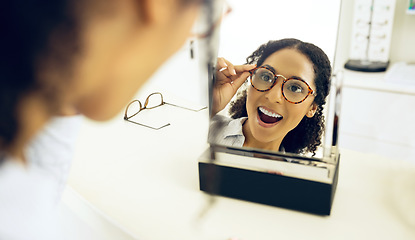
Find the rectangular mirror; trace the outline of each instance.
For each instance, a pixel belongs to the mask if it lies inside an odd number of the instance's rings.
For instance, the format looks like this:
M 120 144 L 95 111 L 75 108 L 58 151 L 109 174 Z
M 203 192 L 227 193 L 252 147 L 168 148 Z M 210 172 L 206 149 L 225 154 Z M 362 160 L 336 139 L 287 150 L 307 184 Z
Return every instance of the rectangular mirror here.
M 341 1 L 324 0 L 312 1 L 270 1 L 260 0 L 254 2 L 228 1 L 215 1 L 209 10 L 212 14 L 205 16 L 209 26 L 219 26 L 208 39 L 200 40 L 201 52 L 205 51 L 201 59 L 202 70 L 207 65 L 207 73 L 209 81 L 210 113 L 210 125 L 208 141 L 211 147 L 199 158 L 199 173 L 201 190 L 214 194 L 314 213 L 329 215 L 337 181 L 339 157 L 337 145 L 338 114 L 340 106 L 341 75 L 331 72 L 334 62 Z
M 330 89 L 331 69 L 334 59 L 340 8 L 340 0 L 296 1 L 259 1 L 253 2 L 224 1 L 223 5 L 218 46 L 218 59 L 216 63 L 215 84 L 211 86 L 210 92 L 213 96 L 211 103 L 212 115 L 209 139 L 209 143 L 237 147 L 245 147 L 287 153 L 292 153 L 322 159 L 330 154 L 332 139 L 326 137 L 332 123 L 328 113 L 333 102 L 328 95 Z M 258 68 L 248 68 L 247 64 L 256 64 Z

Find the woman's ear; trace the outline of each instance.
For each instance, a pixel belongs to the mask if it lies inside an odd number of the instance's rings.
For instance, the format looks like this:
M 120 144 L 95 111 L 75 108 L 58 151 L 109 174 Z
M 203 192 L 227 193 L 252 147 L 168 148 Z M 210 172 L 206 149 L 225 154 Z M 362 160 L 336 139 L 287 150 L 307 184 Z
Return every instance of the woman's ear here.
M 318 107 L 317 104 L 313 103 L 312 104 L 310 107 L 310 108 L 306 114 L 306 115 L 308 118 L 312 118 L 317 110 Z
M 139 5 L 141 17 L 142 21 L 147 24 L 162 23 L 169 21 L 171 21 L 172 15 L 176 14 L 180 8 L 181 2 L 178 0 L 143 0 L 137 2 Z

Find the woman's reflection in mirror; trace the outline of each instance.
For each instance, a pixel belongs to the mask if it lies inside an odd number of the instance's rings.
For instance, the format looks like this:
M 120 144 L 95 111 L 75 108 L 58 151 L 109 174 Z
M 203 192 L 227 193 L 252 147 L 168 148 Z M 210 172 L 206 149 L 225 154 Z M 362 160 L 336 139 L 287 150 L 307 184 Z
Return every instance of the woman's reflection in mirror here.
M 262 45 L 246 59 L 247 65 L 235 65 L 223 58 L 218 58 L 216 83 L 214 88 L 212 110 L 215 115 L 211 120 L 209 136 L 209 142 L 231 146 L 256 148 L 275 151 L 279 151 L 302 154 L 310 153 L 314 156 L 321 143 L 321 138 L 325 127 L 323 110 L 330 87 L 331 66 L 327 55 L 318 47 L 312 44 L 295 39 L 283 39 L 268 42 Z M 229 117 L 223 114 L 217 114 L 229 104 Z M 235 99 L 232 97 L 240 90 Z

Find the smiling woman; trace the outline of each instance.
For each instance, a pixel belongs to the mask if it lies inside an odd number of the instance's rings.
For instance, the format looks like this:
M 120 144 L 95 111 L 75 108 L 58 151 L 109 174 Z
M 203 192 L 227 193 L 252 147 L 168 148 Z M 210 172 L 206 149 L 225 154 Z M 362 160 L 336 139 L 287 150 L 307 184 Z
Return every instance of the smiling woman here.
M 281 39 L 283 40 L 271 41 L 262 45 L 247 58 L 247 65 L 236 66 L 224 59 L 218 59 L 217 81 L 215 85 L 212 108 L 215 114 L 224 109 L 241 86 L 248 85 L 230 105 L 229 111 L 230 117 L 218 114 L 212 118 L 209 139 L 209 143 L 214 143 L 239 147 L 247 147 L 294 153 L 310 153 L 314 154 L 321 143 L 321 139 L 324 129 L 323 107 L 326 102 L 326 98 L 329 92 L 331 69 L 330 62 L 326 54 L 318 46 L 295 39 Z M 246 80 L 249 76 L 249 84 Z

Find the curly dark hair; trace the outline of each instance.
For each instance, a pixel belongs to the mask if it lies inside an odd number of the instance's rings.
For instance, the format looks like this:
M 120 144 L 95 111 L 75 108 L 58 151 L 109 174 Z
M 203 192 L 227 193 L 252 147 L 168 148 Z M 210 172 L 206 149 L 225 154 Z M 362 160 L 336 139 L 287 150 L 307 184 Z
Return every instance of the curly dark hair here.
M 284 137 L 282 144 L 286 152 L 295 153 L 305 153 L 309 152 L 315 154 L 317 148 L 321 143 L 321 137 L 324 131 L 324 124 L 323 107 L 326 102 L 326 98 L 329 93 L 330 87 L 331 67 L 330 62 L 326 54 L 318 47 L 310 43 L 304 42 L 297 39 L 290 38 L 286 39 L 270 41 L 262 45 L 246 59 L 247 64 L 256 64 L 259 66 L 272 54 L 283 49 L 294 49 L 305 55 L 311 61 L 313 65 L 315 77 L 314 82 L 315 82 L 317 95 L 313 102 L 318 106 L 316 112 L 312 118 L 304 117 L 299 124 Z M 232 118 L 247 117 L 246 103 L 247 97 L 247 93 L 245 88 L 239 95 L 235 101 L 231 102 L 229 112 Z
M 58 107 L 57 101 L 59 93 L 56 88 L 65 88 L 59 81 L 40 79 L 39 72 L 46 64 L 52 69 L 67 70 L 71 60 L 79 47 L 79 25 L 72 11 L 72 1 L 66 0 L 57 1 L 37 0 L 16 0 L 3 2 L 0 11 L 0 29 L 2 33 L 0 41 L 0 149 L 6 149 L 12 144 L 20 127 L 18 121 L 17 110 L 22 98 L 36 91 L 41 92 L 52 111 Z M 62 77 L 68 78 L 69 71 L 61 71 Z

